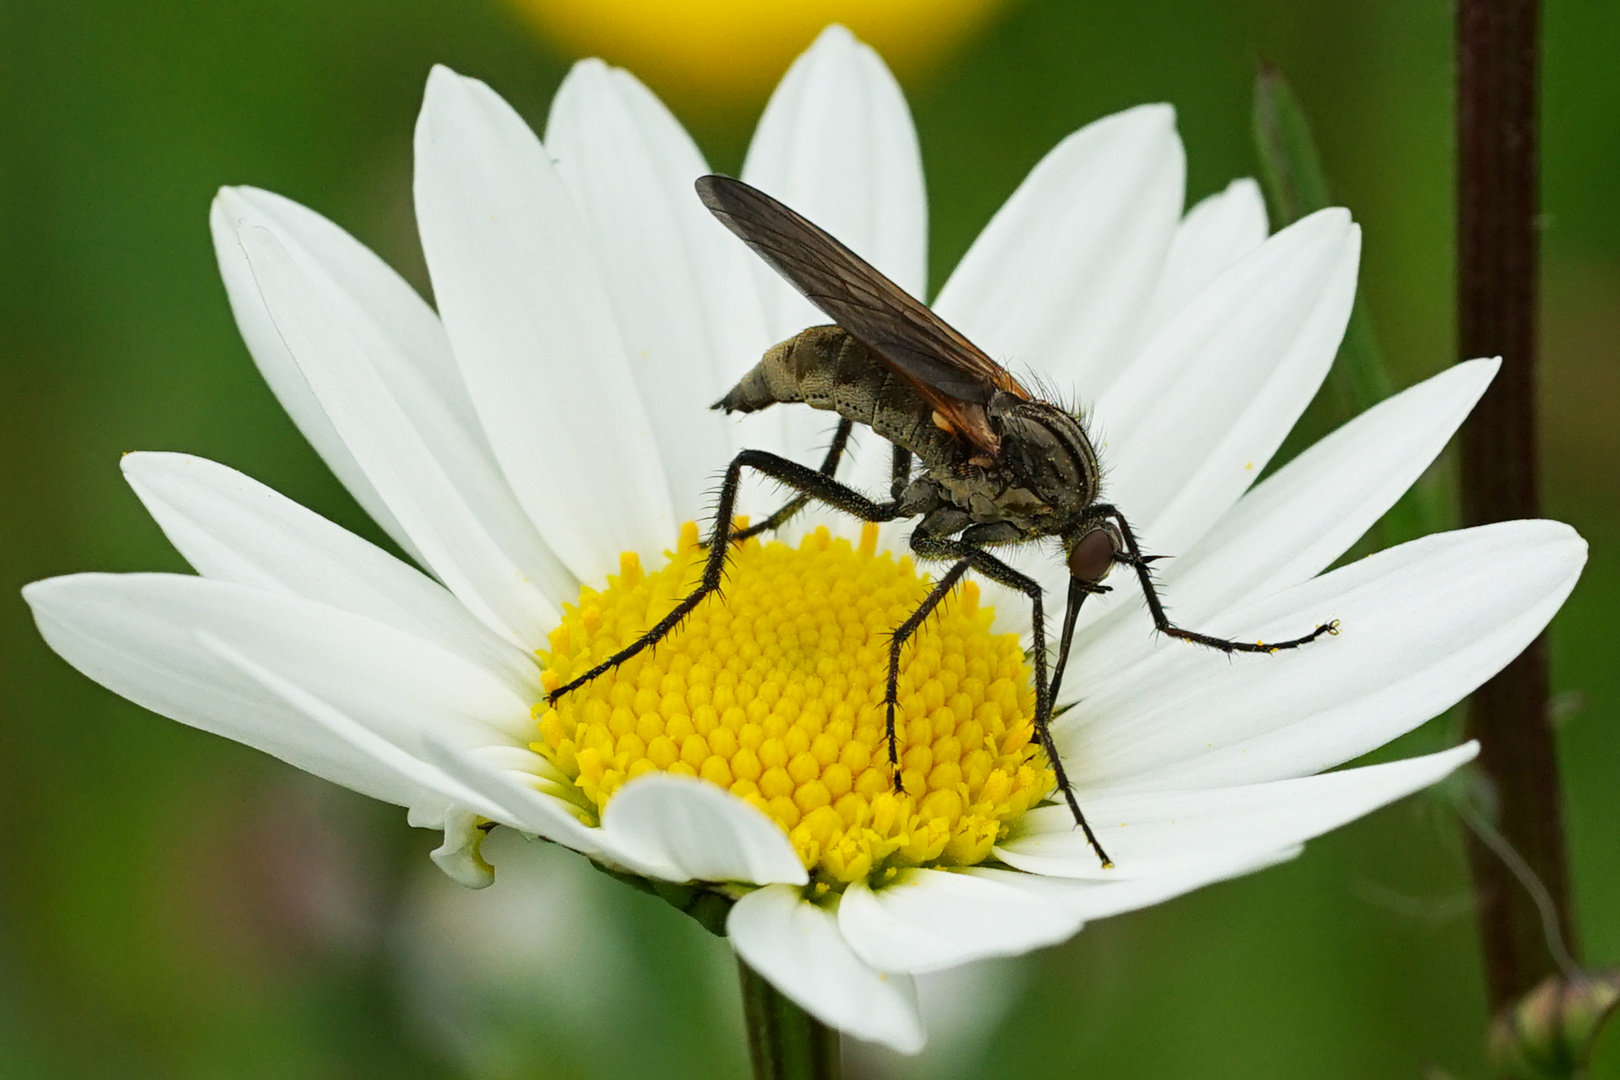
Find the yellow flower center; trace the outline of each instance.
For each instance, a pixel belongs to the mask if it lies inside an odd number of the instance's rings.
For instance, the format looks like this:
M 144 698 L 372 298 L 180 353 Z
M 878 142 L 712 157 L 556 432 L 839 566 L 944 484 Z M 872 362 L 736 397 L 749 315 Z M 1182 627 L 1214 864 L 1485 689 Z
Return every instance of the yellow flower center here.
M 993 611 L 978 604 L 978 588 L 970 582 L 943 603 L 903 650 L 895 731 L 903 791 L 896 791 L 886 737 L 885 689 L 891 632 L 920 604 L 932 586 L 909 559 L 876 553 L 876 527 L 867 526 L 858 547 L 820 528 L 797 545 L 751 540 L 733 551 L 722 595 L 709 598 L 671 636 L 552 705 L 535 705 L 540 738 L 532 745 L 576 784 L 585 803 L 600 811 L 624 782 L 654 769 L 700 777 L 740 795 L 783 826 L 812 877 L 833 888 L 914 865 L 969 865 L 985 859 L 1010 822 L 1053 789 L 1054 777 L 1033 735 L 1034 692 L 1018 636 L 990 633 Z M 585 588 L 541 653 L 547 690 L 562 685 L 641 636 L 695 587 L 705 554 L 690 523 L 664 568 L 646 575 L 635 553 L 627 553 L 605 591 Z

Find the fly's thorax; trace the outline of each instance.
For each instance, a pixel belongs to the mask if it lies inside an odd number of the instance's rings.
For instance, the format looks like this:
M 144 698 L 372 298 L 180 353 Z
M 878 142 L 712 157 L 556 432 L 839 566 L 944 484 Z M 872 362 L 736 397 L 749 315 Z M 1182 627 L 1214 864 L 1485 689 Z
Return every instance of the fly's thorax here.
M 1099 472 L 1096 454 L 1079 418 L 1054 404 L 997 392 L 986 407 L 991 423 L 1001 438 L 1000 464 L 1015 476 L 1017 483 L 1053 512 L 1065 517 L 1082 511 L 1096 500 L 1099 487 Z
M 1010 468 L 1003 466 L 981 466 L 968 462 L 956 461 L 933 468 L 908 489 L 905 506 L 916 506 L 918 513 L 937 511 L 944 515 L 940 520 L 941 527 L 931 530 L 940 535 L 947 535 L 972 525 L 1008 524 L 1017 528 L 1020 540 L 1062 534 L 1072 527 L 1077 515 L 1056 508 L 1023 484 Z M 928 500 L 911 498 L 925 490 L 929 496 Z M 947 520 L 953 527 L 947 529 L 942 527 Z

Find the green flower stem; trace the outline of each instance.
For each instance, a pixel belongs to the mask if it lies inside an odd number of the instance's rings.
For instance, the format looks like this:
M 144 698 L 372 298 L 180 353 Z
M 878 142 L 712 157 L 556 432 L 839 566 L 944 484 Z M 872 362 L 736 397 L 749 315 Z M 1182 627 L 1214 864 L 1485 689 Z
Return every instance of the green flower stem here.
M 754 1080 L 839 1080 L 841 1073 L 839 1033 L 810 1016 L 807 1012 L 789 1000 L 739 958 L 738 966 Z

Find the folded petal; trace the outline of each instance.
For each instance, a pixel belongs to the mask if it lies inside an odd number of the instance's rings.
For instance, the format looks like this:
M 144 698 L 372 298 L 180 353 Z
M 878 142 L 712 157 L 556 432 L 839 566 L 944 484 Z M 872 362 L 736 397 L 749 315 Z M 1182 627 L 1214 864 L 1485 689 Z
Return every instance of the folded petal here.
M 214 579 L 299 596 L 369 618 L 435 643 L 519 681 L 533 678 L 535 659 L 490 631 L 441 585 L 371 543 L 227 466 L 180 453 L 136 452 L 120 459 L 126 479 L 176 548 L 201 575 Z
M 535 777 L 497 768 L 487 760 L 488 754 L 457 747 L 429 732 L 419 742 L 422 758 L 442 773 L 502 810 L 501 822 L 526 833 L 536 835 L 592 856 L 597 856 L 610 849 L 601 829 L 594 829 L 581 822 L 574 811 L 559 799 L 538 790 Z M 676 875 L 617 856 L 614 861 L 637 873 L 660 878 L 681 880 Z
M 1088 821 L 1116 865 L 1105 870 L 1064 806 L 1043 807 L 1025 815 L 996 853 L 1006 864 L 1030 873 L 1099 880 L 1144 878 L 1189 871 L 1195 874 L 1215 862 L 1240 863 L 1245 859 L 1264 859 L 1338 827 L 1439 780 L 1476 755 L 1477 743 L 1469 743 L 1440 753 L 1390 763 L 1268 783 L 1197 790 L 1144 791 L 1128 794 L 1098 794 L 1085 800 Z
M 311 390 L 380 495 L 413 539 L 426 564 L 477 617 L 516 644 L 530 649 L 543 642 L 558 620 L 561 600 L 576 594 L 574 581 L 512 506 L 512 517 L 486 520 L 480 511 L 509 494 L 496 476 L 458 455 L 449 441 L 435 439 L 433 429 L 416 426 L 412 409 L 401 405 L 378 374 L 378 366 L 362 342 L 350 334 L 327 305 L 317 283 L 306 276 L 271 230 L 248 226 L 239 239 L 265 307 Z
M 1109 387 L 1126 360 L 1142 312 L 1157 281 L 1181 215 L 1185 181 L 1185 157 L 1169 105 L 1144 105 L 1094 122 L 1065 138 L 1037 165 L 982 232 L 944 286 L 934 306 L 941 315 L 992 356 L 1015 367 L 1027 367 L 1066 394 L 1093 401 Z
M 576 64 L 554 97 L 544 143 L 572 200 L 603 276 L 645 411 L 653 427 L 668 475 L 670 500 L 680 521 L 702 516 L 705 496 L 731 457 L 733 426 L 709 408 L 775 341 L 766 334 L 755 278 L 755 257 L 711 217 L 694 192 L 693 182 L 709 170 L 695 144 L 661 102 L 629 73 L 592 59 Z
M 847 889 L 839 906 L 838 923 L 844 938 L 863 961 L 882 971 L 922 974 L 989 957 L 1016 955 L 1066 939 L 1079 929 L 1082 921 L 1062 906 L 997 880 L 937 870 L 911 869 L 876 891 L 859 881 Z
M 1261 245 L 1269 233 L 1264 199 L 1255 180 L 1245 178 L 1232 181 L 1224 191 L 1205 198 L 1188 211 L 1177 227 L 1152 296 L 1141 313 L 1136 339 L 1138 347 L 1144 345 L 1190 300 L 1235 261 Z
M 1352 304 L 1359 253 L 1359 232 L 1342 209 L 1317 213 L 1276 234 L 1202 290 L 1152 341 L 1097 404 L 1092 423 L 1106 477 L 1104 498 L 1123 509 L 1152 553 L 1183 553 L 1230 507 L 1259 474 L 1320 385 L 1337 349 Z
M 416 132 L 415 207 L 440 313 L 484 431 L 507 480 L 550 548 L 581 581 L 598 581 L 617 567 L 619 552 L 660 550 L 675 533 L 662 460 L 627 359 L 621 332 L 573 205 L 544 148 L 517 114 L 487 86 L 440 67 L 433 69 Z
M 832 234 L 914 296 L 926 295 L 927 207 L 919 145 L 905 96 L 877 53 L 839 25 L 827 27 L 784 76 L 761 117 L 743 166 L 742 179 L 779 199 Z M 828 319 L 749 252 L 765 313 L 767 337 L 772 344 Z M 779 409 L 783 452 L 815 464 L 833 426 L 829 415 L 804 408 Z M 887 491 L 888 445 L 873 437 L 853 452 L 841 475 L 861 486 Z
M 1397 501 L 1439 454 L 1484 391 L 1500 364 L 1494 360 L 1476 360 L 1458 365 L 1379 404 L 1314 445 L 1244 496 L 1189 552 L 1156 566 L 1159 585 L 1180 624 L 1197 630 L 1234 606 L 1246 604 L 1303 582 L 1332 564 Z M 1110 583 L 1129 597 L 1076 636 L 1073 690 L 1090 687 L 1141 655 L 1164 644 L 1151 631 L 1151 621 L 1132 578 L 1117 572 Z
M 1586 557 L 1586 544 L 1571 528 L 1555 521 L 1514 521 L 1429 536 L 1379 553 L 1215 618 L 1201 629 L 1246 640 L 1277 640 L 1335 618 L 1340 632 L 1284 654 L 1231 656 L 1170 640 L 1139 663 L 1117 672 L 1059 719 L 1053 730 L 1071 776 L 1081 788 L 1186 788 L 1276 779 L 1318 772 L 1366 753 L 1448 708 L 1506 665 L 1544 628 L 1574 586 Z
M 727 934 L 740 958 L 791 1000 L 823 1022 L 859 1039 L 881 1043 L 902 1053 L 915 1054 L 923 1047 L 925 1037 L 913 979 L 906 975 L 878 972 L 859 959 L 839 932 L 837 915 L 802 900 L 796 887 L 778 884 L 751 892 L 735 904 L 727 920 Z
M 439 847 L 430 852 L 430 857 L 453 881 L 467 888 L 478 889 L 487 887 L 494 883 L 494 869 L 482 855 L 481 848 L 486 833 L 477 816 L 470 811 L 458 807 L 446 813 L 443 841 Z
M 602 813 L 602 828 L 616 848 L 645 864 L 675 867 L 683 880 L 802 885 L 808 881 L 807 872 L 783 829 L 752 805 L 707 781 L 654 771 L 629 782 L 615 794 Z

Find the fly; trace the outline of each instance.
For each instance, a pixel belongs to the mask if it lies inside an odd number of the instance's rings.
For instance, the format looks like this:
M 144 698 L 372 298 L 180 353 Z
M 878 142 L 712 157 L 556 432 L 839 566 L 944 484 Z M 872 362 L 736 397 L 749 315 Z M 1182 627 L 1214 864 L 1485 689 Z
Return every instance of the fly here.
M 693 592 L 635 642 L 549 695 L 555 700 L 658 642 L 720 585 L 729 545 L 779 527 L 813 499 L 871 524 L 918 517 L 908 543 L 919 559 L 952 561 L 926 598 L 891 636 L 886 688 L 887 740 L 895 787 L 902 790 L 895 731 L 901 649 L 969 569 L 1024 594 L 1031 601 L 1036 698 L 1034 729 L 1070 810 L 1104 867 L 1113 866 L 1078 805 L 1049 731 L 1080 608 L 1088 595 L 1110 591 L 1102 582 L 1116 563 L 1133 570 L 1159 633 L 1226 652 L 1274 652 L 1298 647 L 1337 630 L 1336 622 L 1325 623 L 1302 637 L 1271 643 L 1233 641 L 1181 628 L 1169 621 L 1132 527 L 1117 507 L 1101 501 L 1098 456 L 1079 416 L 1033 395 L 1009 371 L 832 236 L 770 196 L 736 179 L 710 174 L 695 182 L 705 207 L 836 324 L 813 327 L 775 346 L 714 407 L 729 413 L 749 413 L 780 403 L 800 403 L 839 414 L 840 421 L 819 471 L 765 451 L 744 450 L 728 465 L 720 490 L 702 581 Z M 1049 679 L 1041 587 L 987 549 L 1049 538 L 1060 540 L 1070 575 L 1057 659 Z M 879 502 L 834 479 L 855 423 L 867 426 L 893 445 L 890 499 Z M 735 506 L 743 469 L 759 471 L 796 493 L 779 511 L 747 529 L 733 527 Z

